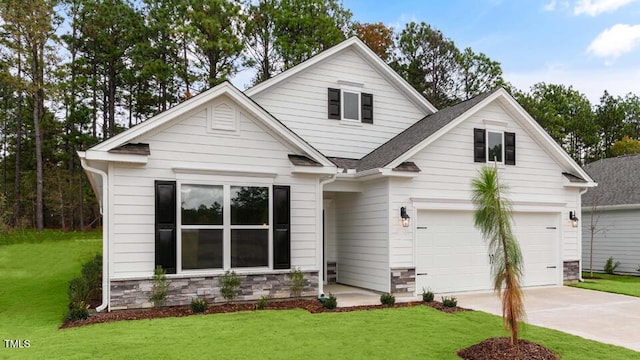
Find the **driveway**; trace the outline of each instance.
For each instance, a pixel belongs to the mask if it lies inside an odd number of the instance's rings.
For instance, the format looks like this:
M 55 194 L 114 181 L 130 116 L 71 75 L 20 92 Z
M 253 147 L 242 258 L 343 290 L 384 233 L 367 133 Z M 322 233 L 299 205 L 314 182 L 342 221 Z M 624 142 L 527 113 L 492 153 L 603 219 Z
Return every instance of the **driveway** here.
M 575 288 L 574 287 L 550 287 L 525 289 L 525 305 L 528 323 L 561 331 L 601 342 L 625 347 L 640 352 L 640 335 L 638 331 L 640 324 L 640 298 L 603 292 Z M 459 306 L 490 313 L 501 316 L 501 304 L 495 293 L 491 293 L 461 294 L 456 294 Z

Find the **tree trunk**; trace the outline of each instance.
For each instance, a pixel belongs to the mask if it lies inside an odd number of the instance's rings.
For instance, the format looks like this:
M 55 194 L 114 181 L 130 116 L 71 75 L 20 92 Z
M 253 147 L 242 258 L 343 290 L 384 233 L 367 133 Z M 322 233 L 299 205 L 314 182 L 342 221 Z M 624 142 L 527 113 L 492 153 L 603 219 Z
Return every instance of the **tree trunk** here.
M 32 47 L 32 63 L 35 89 L 33 97 L 33 116 L 35 139 L 36 173 L 36 191 L 35 226 L 37 231 L 42 231 L 44 227 L 44 223 L 43 210 L 44 206 L 43 195 L 43 170 L 42 147 L 42 136 L 40 127 L 40 123 L 43 115 L 44 105 L 44 92 L 43 88 L 44 70 L 42 66 L 44 62 L 43 55 L 44 45 L 34 44 Z
M 22 91 L 23 90 L 19 89 L 17 98 L 16 121 L 15 167 L 14 182 L 14 197 L 13 216 L 12 225 L 14 226 L 18 225 L 21 214 L 21 205 L 20 201 L 21 197 L 21 154 L 23 131 L 22 106 L 23 102 Z M 18 51 L 17 73 L 18 83 L 22 84 L 22 60 L 20 51 Z

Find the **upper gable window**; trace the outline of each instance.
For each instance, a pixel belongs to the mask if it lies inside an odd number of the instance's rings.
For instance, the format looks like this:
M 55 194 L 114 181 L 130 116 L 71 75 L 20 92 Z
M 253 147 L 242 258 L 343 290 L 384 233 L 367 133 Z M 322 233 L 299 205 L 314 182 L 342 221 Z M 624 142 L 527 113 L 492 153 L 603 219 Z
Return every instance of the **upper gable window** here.
M 492 162 L 503 163 L 507 165 L 515 165 L 516 151 L 515 133 L 498 131 L 488 131 L 485 129 L 480 129 L 476 128 L 474 131 L 474 162 Z
M 373 96 L 374 95 L 351 90 L 328 88 L 328 119 L 359 121 L 363 123 L 373 123 Z

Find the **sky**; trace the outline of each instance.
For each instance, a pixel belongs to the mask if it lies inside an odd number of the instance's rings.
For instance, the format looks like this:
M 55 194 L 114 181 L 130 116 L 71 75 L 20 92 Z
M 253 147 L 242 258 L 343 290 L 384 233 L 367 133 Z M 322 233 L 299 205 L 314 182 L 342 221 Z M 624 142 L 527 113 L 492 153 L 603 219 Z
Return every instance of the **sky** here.
M 615 96 L 623 96 L 630 92 L 640 95 L 640 0 L 400 0 L 343 0 L 344 7 L 352 10 L 354 21 L 365 22 L 382 22 L 399 33 L 408 21 L 425 22 L 440 30 L 461 49 L 470 47 L 476 52 L 482 52 L 492 59 L 501 63 L 505 79 L 519 89 L 527 90 L 534 84 L 540 82 L 568 85 L 586 95 L 592 103 L 597 103 L 605 90 Z

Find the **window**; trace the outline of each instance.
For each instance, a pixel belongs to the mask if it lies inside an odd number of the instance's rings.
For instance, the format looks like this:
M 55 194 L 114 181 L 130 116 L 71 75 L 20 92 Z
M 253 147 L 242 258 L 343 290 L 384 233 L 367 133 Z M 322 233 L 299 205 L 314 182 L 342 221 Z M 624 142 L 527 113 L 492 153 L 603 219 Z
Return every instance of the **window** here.
M 475 128 L 474 131 L 474 161 L 483 163 L 496 161 L 499 163 L 503 163 L 506 165 L 516 165 L 516 134 L 511 132 L 491 131 Z
M 182 184 L 180 190 L 180 200 L 181 220 L 180 225 L 182 270 L 189 270 L 238 268 L 247 267 L 269 267 L 269 216 L 269 187 L 221 185 L 204 185 Z
M 357 90 L 334 89 L 330 88 L 328 90 L 328 119 L 360 121 L 363 123 L 373 123 L 373 94 L 362 93 Z
M 487 147 L 487 160 L 490 162 L 497 161 L 495 162 L 502 163 L 503 161 L 503 133 L 493 132 L 488 132 Z

